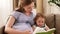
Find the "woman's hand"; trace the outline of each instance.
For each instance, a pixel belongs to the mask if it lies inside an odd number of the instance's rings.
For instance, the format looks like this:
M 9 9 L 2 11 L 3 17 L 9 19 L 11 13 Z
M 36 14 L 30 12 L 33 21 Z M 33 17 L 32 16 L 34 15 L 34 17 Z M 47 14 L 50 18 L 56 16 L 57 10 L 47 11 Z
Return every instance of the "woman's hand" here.
M 32 34 L 31 31 L 27 30 L 26 31 L 25 29 L 24 34 Z

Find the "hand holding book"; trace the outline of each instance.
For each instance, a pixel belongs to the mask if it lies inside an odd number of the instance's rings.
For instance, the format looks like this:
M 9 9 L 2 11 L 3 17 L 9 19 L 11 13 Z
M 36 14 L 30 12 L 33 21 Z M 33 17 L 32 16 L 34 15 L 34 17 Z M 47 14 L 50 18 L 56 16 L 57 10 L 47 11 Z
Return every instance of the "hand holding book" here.
M 36 27 L 35 32 L 34 30 L 33 34 L 51 34 L 57 29 L 53 28 L 46 31 L 42 29 L 44 28 Z

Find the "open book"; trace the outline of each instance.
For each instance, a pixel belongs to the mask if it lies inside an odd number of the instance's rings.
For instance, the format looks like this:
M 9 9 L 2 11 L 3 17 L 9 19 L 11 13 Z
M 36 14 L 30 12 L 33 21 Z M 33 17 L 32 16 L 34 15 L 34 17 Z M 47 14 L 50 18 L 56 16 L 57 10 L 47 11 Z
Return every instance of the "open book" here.
M 53 28 L 48 30 L 47 31 L 42 28 L 38 27 L 36 27 L 35 32 L 34 30 L 33 34 L 51 34 L 57 29 Z

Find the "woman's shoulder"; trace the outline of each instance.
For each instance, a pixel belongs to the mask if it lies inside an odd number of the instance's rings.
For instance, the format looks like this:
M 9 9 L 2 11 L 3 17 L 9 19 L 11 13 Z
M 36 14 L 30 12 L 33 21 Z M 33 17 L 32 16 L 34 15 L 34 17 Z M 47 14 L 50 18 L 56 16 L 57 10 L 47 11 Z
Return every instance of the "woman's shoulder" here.
M 13 11 L 13 13 L 22 13 L 18 11 L 17 11 Z
M 10 16 L 12 16 L 16 18 L 17 19 L 21 14 L 21 12 L 16 11 L 12 11 L 14 12 L 11 12 Z
M 17 11 L 12 11 L 14 12 L 11 12 L 11 14 L 17 14 L 17 15 L 22 13 Z

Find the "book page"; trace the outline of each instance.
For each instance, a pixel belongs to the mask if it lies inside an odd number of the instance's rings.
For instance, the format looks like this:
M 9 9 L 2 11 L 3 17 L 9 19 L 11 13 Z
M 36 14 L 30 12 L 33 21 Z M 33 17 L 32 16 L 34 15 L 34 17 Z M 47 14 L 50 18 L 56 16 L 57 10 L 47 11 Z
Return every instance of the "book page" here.
M 56 29 L 54 28 L 50 29 L 46 31 L 46 30 L 43 29 L 45 28 L 36 27 L 36 28 L 33 33 L 34 34 L 39 33 L 43 34 L 41 33 L 50 33 L 50 34 L 54 32 Z
M 36 28 L 33 33 L 34 34 L 38 32 L 47 32 L 43 29 L 45 28 L 36 27 Z

